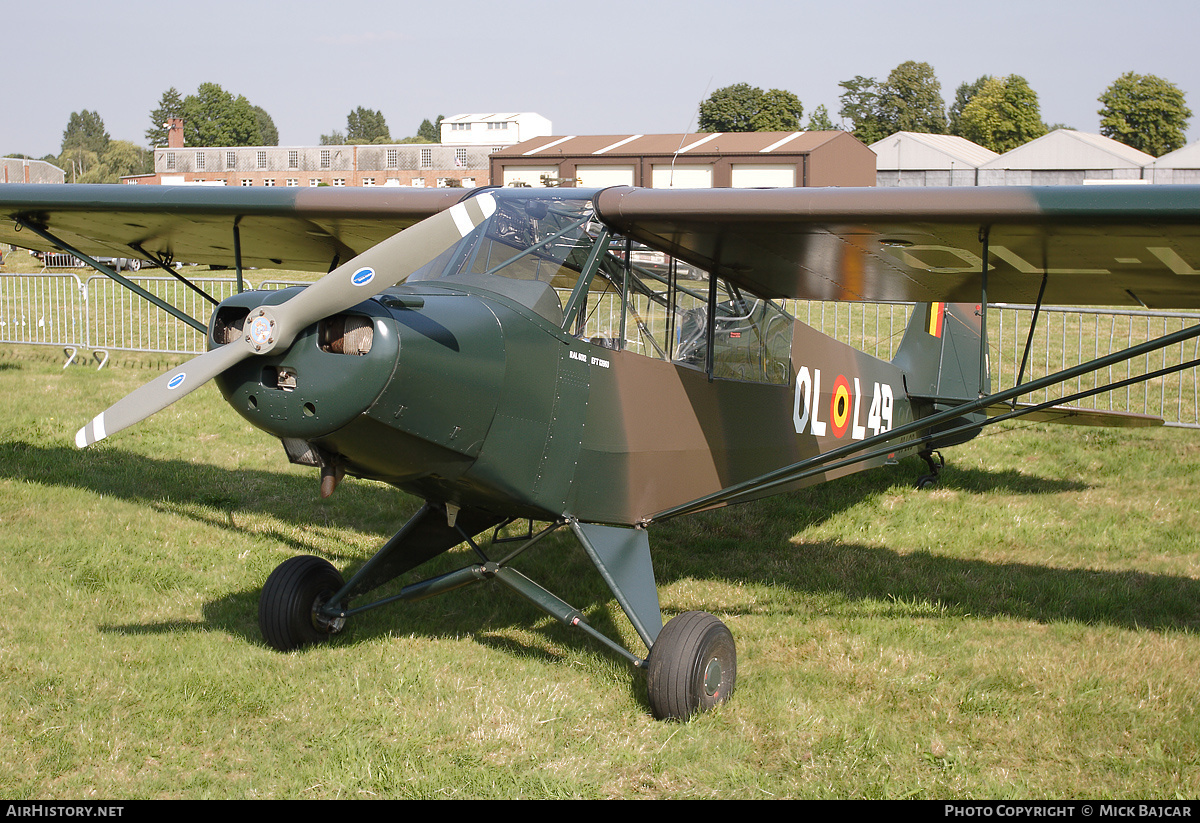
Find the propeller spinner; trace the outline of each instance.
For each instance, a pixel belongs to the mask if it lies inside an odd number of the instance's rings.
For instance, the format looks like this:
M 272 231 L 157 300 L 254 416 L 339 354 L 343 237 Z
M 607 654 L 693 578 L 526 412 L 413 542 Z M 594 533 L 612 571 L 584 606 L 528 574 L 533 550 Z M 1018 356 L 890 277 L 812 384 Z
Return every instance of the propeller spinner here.
M 455 205 L 400 232 L 339 267 L 282 304 L 257 308 L 246 321 L 244 337 L 210 350 L 137 389 L 100 414 L 76 433 L 75 444 L 81 449 L 133 425 L 158 412 L 246 358 L 289 347 L 303 329 L 322 318 L 342 312 L 400 282 L 479 226 L 497 208 L 493 197 L 485 193 Z

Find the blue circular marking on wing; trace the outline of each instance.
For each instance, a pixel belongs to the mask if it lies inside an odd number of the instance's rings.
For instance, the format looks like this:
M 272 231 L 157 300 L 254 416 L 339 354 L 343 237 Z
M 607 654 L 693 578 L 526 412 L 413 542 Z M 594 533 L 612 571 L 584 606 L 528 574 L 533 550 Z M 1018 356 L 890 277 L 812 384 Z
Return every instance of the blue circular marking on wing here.
M 368 266 L 358 270 L 353 274 L 351 279 L 353 284 L 357 286 L 364 286 L 371 282 L 375 274 L 374 270 Z
M 186 373 L 182 372 L 171 378 L 167 385 L 167 388 L 172 390 L 178 388 L 186 380 Z

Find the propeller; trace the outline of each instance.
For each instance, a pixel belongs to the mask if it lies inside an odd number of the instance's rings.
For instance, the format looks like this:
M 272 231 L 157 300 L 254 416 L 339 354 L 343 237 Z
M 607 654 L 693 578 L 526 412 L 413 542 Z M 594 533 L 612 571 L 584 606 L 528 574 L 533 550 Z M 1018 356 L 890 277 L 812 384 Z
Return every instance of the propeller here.
M 322 318 L 342 312 L 400 282 L 475 229 L 496 210 L 495 199 L 485 193 L 459 203 L 404 230 L 360 254 L 280 305 L 258 307 L 246 319 L 242 338 L 209 351 L 145 384 L 100 414 L 76 433 L 75 444 L 81 449 L 133 425 L 163 409 L 246 358 L 288 348 L 302 330 Z

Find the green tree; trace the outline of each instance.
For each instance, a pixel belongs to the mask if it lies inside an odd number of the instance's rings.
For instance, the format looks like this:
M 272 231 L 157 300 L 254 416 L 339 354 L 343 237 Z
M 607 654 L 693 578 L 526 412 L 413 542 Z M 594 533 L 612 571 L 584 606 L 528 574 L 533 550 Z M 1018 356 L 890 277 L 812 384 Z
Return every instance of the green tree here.
M 170 87 L 161 97 L 158 106 L 148 114 L 152 125 L 145 131 L 145 140 L 150 147 L 161 146 L 166 146 L 168 142 L 168 128 L 166 124 L 169 119 L 183 117 L 183 98 L 176 88 Z
M 950 106 L 948 112 L 948 133 L 953 135 L 962 136 L 961 129 L 961 115 L 963 110 L 991 77 L 990 75 L 983 75 L 971 83 L 962 82 L 956 91 L 954 102 Z
M 261 142 L 257 145 L 273 146 L 277 146 L 279 142 L 278 131 L 270 115 L 261 106 L 252 106 L 252 110 L 256 118 L 259 127 Z
M 319 141 L 320 145 L 346 145 L 346 135 L 336 130 L 329 134 L 322 134 Z
M 1018 75 L 988 78 L 963 109 L 959 119 L 961 136 L 994 151 L 1002 153 L 1008 151 L 1045 134 L 1047 130 L 1041 119 L 1038 97 L 1024 78 Z
M 110 141 L 110 137 L 98 112 L 85 110 L 80 112 L 73 112 L 70 116 L 69 121 L 63 135 L 61 150 L 65 151 L 72 148 L 78 148 L 99 153 L 105 149 Z
M 896 66 L 883 84 L 874 78 L 860 76 L 838 84 L 842 87 L 840 115 L 851 122 L 854 135 L 866 143 L 873 143 L 899 131 L 926 133 L 945 133 L 947 124 L 940 83 L 936 78 L 933 68 L 925 62 L 907 61 Z
M 350 112 L 347 117 L 347 127 L 345 139 L 348 144 L 390 143 L 391 139 L 389 130 L 382 112 L 364 108 L 360 106 Z
M 807 123 L 805 129 L 811 131 L 820 131 L 835 130 L 839 128 L 831 121 L 827 108 L 822 104 L 817 106 L 810 115 Z
M 95 161 L 73 181 L 80 183 L 118 183 L 122 176 L 147 173 L 153 171 L 153 153 L 128 141 L 112 140 L 103 152 L 96 156 Z
M 880 120 L 880 107 L 881 87 L 876 79 L 859 75 L 838 84 L 844 91 L 838 96 L 841 102 L 839 113 L 842 118 L 850 122 L 852 134 L 861 141 L 868 144 L 876 142 L 891 134 Z
M 752 118 L 753 131 L 796 131 L 801 129 L 801 119 L 804 111 L 802 103 L 794 93 L 777 89 L 771 89 L 763 93 L 760 99 L 758 110 Z
M 899 131 L 936 134 L 945 133 L 947 124 L 944 101 L 941 94 L 941 87 L 930 64 L 923 62 L 907 61 L 897 66 L 890 74 L 879 95 L 879 120 L 889 134 Z
M 1154 75 L 1143 75 L 1127 72 L 1110 85 L 1098 99 L 1102 106 L 1098 113 L 1101 117 L 1101 134 L 1157 157 L 1184 146 L 1185 134 L 1192 112 L 1186 105 L 1184 93 L 1173 83 Z
M 436 143 L 440 143 L 440 125 L 445 116 L 439 114 L 434 123 L 427 119 L 422 121 L 417 131 L 416 137 L 427 142 Z
M 101 154 L 108 148 L 110 137 L 99 114 L 93 111 L 72 112 L 63 135 L 60 154 L 55 163 L 66 171 L 71 181 L 76 182 L 98 163 Z
M 195 94 L 184 98 L 183 109 L 185 145 L 197 147 L 214 146 L 241 146 L 264 145 L 258 119 L 252 106 L 244 96 L 235 97 L 215 83 L 202 83 Z
M 765 92 L 746 83 L 739 83 L 716 90 L 699 106 L 698 127 L 701 132 L 792 131 L 800 129 L 803 106 L 794 93 L 772 88 Z

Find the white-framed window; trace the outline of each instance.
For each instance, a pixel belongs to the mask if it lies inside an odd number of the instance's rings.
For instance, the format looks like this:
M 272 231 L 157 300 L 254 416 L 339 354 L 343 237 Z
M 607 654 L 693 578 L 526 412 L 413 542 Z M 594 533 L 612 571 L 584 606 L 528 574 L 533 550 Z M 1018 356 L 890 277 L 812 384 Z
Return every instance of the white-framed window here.
M 398 168 L 398 150 L 390 147 L 387 151 L 386 156 L 387 168 L 392 169 Z
M 165 167 L 169 170 L 175 170 L 176 166 L 176 156 L 174 152 L 167 152 L 165 155 Z
M 455 164 L 456 168 L 465 168 L 467 164 L 468 153 L 466 148 L 455 148 Z
M 471 130 L 472 123 L 468 122 L 457 122 L 451 124 L 451 131 L 462 131 Z
M 226 168 L 231 170 L 236 168 L 237 164 L 237 153 L 234 151 L 226 151 Z
M 295 169 L 299 167 L 299 154 L 298 150 L 289 150 L 288 157 L 288 167 L 291 169 Z
M 275 179 L 264 179 L 263 185 L 267 187 L 275 187 L 276 183 Z
M 432 168 L 433 165 L 432 160 L 432 149 L 428 148 L 422 148 L 420 151 L 420 161 L 422 169 Z
M 204 152 L 197 151 L 195 154 L 195 171 L 204 171 L 206 167 L 206 156 Z
M 507 130 L 509 126 L 509 122 L 505 121 L 503 122 L 488 122 L 488 130 Z
M 245 187 L 249 187 L 253 186 L 253 179 L 241 179 L 241 186 Z
M 264 149 L 256 152 L 256 160 L 257 168 L 262 169 L 267 168 L 267 153 Z
M 425 187 L 425 182 L 424 178 L 412 178 L 410 185 L 414 187 Z
M 472 188 L 476 187 L 476 183 L 475 178 L 462 178 L 461 183 L 463 188 Z
M 372 187 L 376 185 L 375 178 L 371 177 L 363 178 L 362 185 L 368 187 Z
M 299 183 L 298 179 L 294 178 L 288 178 L 286 181 L 286 187 L 298 187 Z
M 327 169 L 331 167 L 331 150 L 325 149 L 320 152 L 320 163 L 322 169 Z
M 331 181 L 331 185 L 337 187 L 345 187 L 345 178 L 336 178 Z
M 321 179 L 317 178 L 309 179 L 309 187 L 317 187 L 322 183 Z

